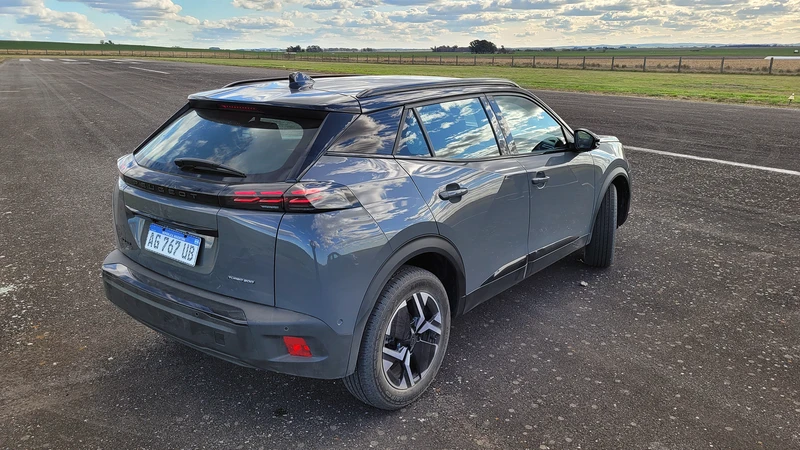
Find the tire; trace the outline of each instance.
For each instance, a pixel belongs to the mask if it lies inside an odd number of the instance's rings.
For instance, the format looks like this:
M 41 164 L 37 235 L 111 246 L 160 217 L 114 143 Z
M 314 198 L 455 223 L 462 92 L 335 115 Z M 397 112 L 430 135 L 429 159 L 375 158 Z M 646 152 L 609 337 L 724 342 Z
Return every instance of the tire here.
M 613 263 L 617 225 L 617 193 L 615 185 L 611 184 L 605 194 L 594 223 L 592 235 L 590 243 L 585 248 L 584 257 L 584 261 L 587 265 L 600 268 L 607 268 Z
M 440 280 L 429 271 L 413 266 L 403 266 L 389 280 L 381 293 L 365 328 L 355 372 L 343 379 L 344 383 L 350 393 L 363 402 L 379 409 L 394 410 L 407 406 L 423 394 L 433 381 L 442 363 L 447 346 L 450 329 L 450 312 L 447 294 Z M 426 320 L 419 320 L 420 315 Z

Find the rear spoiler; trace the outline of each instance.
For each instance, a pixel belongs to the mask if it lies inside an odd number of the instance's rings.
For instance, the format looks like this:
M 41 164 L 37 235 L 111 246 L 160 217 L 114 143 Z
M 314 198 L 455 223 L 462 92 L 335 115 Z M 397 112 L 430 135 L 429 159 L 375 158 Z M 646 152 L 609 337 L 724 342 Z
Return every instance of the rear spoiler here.
M 251 79 L 236 81 L 222 87 L 225 88 L 257 83 L 279 81 L 287 81 L 289 76 L 284 76 L 282 77 L 276 77 L 257 79 Z M 357 76 L 352 74 L 316 74 L 311 76 L 316 79 L 325 78 L 333 78 L 346 77 Z

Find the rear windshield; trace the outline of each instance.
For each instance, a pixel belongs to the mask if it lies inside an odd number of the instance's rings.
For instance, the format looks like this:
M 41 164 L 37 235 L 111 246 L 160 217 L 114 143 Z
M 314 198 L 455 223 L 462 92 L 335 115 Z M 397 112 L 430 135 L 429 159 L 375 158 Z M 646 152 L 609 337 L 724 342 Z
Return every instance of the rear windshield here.
M 262 113 L 192 109 L 169 125 L 135 154 L 136 163 L 152 170 L 221 180 L 227 175 L 198 171 L 181 170 L 175 163 L 176 158 L 193 158 L 207 160 L 244 172 L 248 181 L 268 182 L 285 180 L 299 160 L 305 155 L 306 150 L 316 134 L 322 120 L 269 115 Z

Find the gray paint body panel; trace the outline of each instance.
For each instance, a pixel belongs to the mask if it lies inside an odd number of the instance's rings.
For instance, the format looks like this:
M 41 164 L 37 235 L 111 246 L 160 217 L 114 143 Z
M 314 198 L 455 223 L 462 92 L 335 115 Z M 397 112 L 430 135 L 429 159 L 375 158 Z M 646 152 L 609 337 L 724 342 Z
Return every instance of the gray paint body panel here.
M 522 156 L 516 159 L 525 167 L 530 178 L 549 177 L 548 181 L 535 184 L 531 180 L 530 211 L 530 229 L 529 240 L 530 252 L 537 252 L 553 244 L 569 238 L 580 238 L 589 234 L 593 218 L 588 212 L 594 210 L 595 194 L 595 177 L 593 159 L 591 153 L 579 153 L 567 151 L 551 153 Z
M 527 172 L 513 157 L 483 161 L 455 162 L 420 160 L 397 160 L 411 176 L 431 210 L 438 226 L 439 233 L 454 244 L 464 260 L 467 294 L 503 275 L 498 270 L 528 253 L 529 193 Z M 438 194 L 452 183 L 469 190 L 463 197 L 453 200 L 442 200 Z

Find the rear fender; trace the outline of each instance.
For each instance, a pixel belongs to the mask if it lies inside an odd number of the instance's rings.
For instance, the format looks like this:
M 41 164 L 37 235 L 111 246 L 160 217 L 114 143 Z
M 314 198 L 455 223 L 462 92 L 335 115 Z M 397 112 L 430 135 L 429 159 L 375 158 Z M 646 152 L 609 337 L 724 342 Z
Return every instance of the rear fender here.
M 356 367 L 363 335 L 368 319 L 376 304 L 378 297 L 386 284 L 396 271 L 415 256 L 425 253 L 437 253 L 448 259 L 458 272 L 458 307 L 452 311 L 452 316 L 459 315 L 463 306 L 463 298 L 465 294 L 465 281 L 463 265 L 460 254 L 450 242 L 439 236 L 430 235 L 420 237 L 404 245 L 392 254 L 381 267 L 370 284 L 363 299 L 356 321 L 351 347 L 348 365 L 347 374 L 353 373 Z

